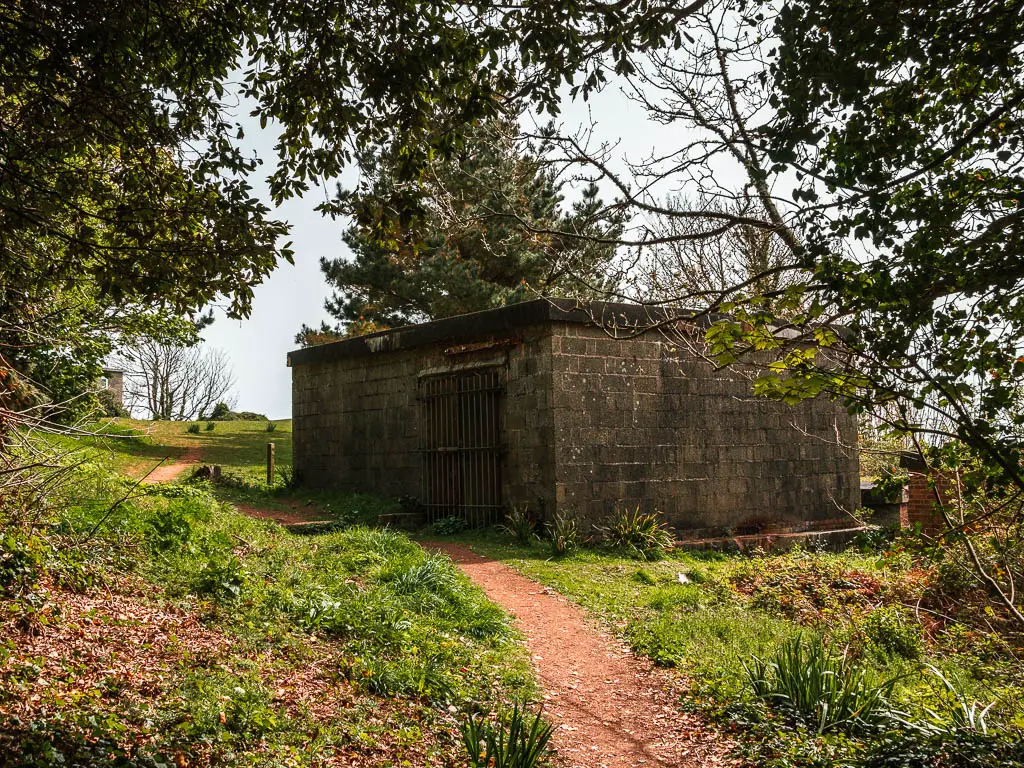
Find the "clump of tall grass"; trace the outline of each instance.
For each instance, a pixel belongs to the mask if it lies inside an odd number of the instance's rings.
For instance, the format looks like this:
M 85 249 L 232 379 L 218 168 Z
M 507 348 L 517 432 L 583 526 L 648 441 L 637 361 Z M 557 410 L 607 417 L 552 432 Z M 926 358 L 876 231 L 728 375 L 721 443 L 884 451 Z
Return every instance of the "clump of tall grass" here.
M 744 665 L 749 685 L 755 696 L 771 707 L 785 712 L 820 735 L 828 731 L 842 730 L 856 732 L 890 721 L 893 714 L 888 699 L 899 678 L 893 678 L 876 685 L 870 682 L 866 669 L 852 662 L 844 655 L 833 654 L 820 640 L 806 642 L 802 636 L 797 636 L 781 644 L 772 658 L 767 660 L 754 657 Z
M 532 544 L 537 539 L 536 523 L 532 514 L 525 507 L 513 507 L 511 511 L 506 515 L 504 524 L 499 529 L 511 535 L 520 543 L 526 545 Z
M 470 768 L 533 768 L 541 764 L 548 751 L 547 745 L 554 730 L 553 726 L 544 720 L 542 711 L 538 711 L 531 720 L 527 709 L 516 704 L 509 715 L 492 717 L 488 713 L 467 716 L 461 726 L 463 744 L 468 755 Z
M 674 543 L 674 537 L 657 513 L 643 513 L 637 506 L 634 510 L 623 509 L 617 510 L 608 520 L 605 525 L 595 527 L 606 545 L 631 557 L 646 560 L 657 560 L 662 558 L 667 550 L 671 549 Z
M 565 513 L 559 512 L 547 526 L 550 539 L 550 546 L 552 554 L 556 556 L 562 556 L 571 553 L 579 548 L 579 527 L 576 519 Z

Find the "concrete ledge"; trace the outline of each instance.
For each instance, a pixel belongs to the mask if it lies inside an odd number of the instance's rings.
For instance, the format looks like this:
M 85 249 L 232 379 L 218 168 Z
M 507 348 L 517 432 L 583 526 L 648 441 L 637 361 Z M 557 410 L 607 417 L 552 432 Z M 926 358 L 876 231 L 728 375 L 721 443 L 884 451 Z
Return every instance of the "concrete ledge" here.
M 799 545 L 807 547 L 820 548 L 837 551 L 849 544 L 862 532 L 874 530 L 870 525 L 843 529 L 807 531 L 788 533 L 763 534 L 705 539 L 689 539 L 676 542 L 676 548 L 688 551 L 748 552 L 757 549 L 767 552 L 785 552 Z
M 569 299 L 539 299 L 503 307 L 375 333 L 293 351 L 288 354 L 288 365 L 292 367 L 403 350 L 433 344 L 456 344 L 479 343 L 484 336 L 507 337 L 528 326 L 559 322 L 592 325 L 621 330 L 641 329 L 669 320 L 691 318 L 695 313 L 689 310 L 607 302 L 581 302 Z

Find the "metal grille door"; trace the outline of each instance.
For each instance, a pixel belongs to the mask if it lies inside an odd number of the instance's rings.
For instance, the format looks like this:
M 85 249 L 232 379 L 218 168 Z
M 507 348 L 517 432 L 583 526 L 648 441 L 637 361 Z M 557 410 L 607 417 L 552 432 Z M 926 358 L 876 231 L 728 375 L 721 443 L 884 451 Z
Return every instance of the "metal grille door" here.
M 490 368 L 421 379 L 423 490 L 421 500 L 426 507 L 429 521 L 449 516 L 461 516 L 472 526 L 488 525 L 501 521 L 500 435 L 499 428 L 500 369 Z

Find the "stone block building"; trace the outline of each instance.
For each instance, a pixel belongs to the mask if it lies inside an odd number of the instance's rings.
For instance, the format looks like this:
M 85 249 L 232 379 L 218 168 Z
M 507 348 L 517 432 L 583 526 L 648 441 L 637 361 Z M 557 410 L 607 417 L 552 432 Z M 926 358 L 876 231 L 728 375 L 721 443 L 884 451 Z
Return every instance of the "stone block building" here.
M 699 356 L 682 351 L 654 330 L 627 338 L 612 338 L 610 328 L 634 327 L 650 321 L 645 309 L 631 305 L 539 300 L 292 351 L 294 470 L 298 480 L 311 487 L 341 487 L 416 499 L 433 518 L 460 514 L 476 525 L 496 521 L 512 506 L 527 507 L 545 519 L 562 510 L 594 523 L 621 506 L 660 511 L 675 529 L 735 532 L 825 526 L 858 506 L 858 470 L 855 422 L 842 407 L 820 398 L 792 407 L 752 395 L 748 378 L 733 370 L 716 370 Z
M 102 371 L 102 375 L 99 382 L 99 390 L 104 390 L 109 392 L 113 403 L 120 407 L 124 407 L 124 373 L 123 369 L 110 367 L 105 367 Z

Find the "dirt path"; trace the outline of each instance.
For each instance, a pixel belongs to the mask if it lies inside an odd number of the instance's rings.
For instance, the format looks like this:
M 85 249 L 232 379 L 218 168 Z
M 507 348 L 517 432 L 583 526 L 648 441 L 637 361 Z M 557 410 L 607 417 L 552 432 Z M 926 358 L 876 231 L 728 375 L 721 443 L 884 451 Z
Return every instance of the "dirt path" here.
M 331 522 L 331 517 L 311 504 L 304 504 L 298 501 L 283 500 L 279 502 L 285 507 L 281 509 L 270 509 L 263 507 L 256 507 L 244 504 L 235 504 L 236 509 L 245 515 L 256 518 L 272 520 L 283 526 L 299 526 L 307 524 Z
M 423 546 L 448 554 L 472 580 L 482 587 L 490 599 L 513 613 L 529 647 L 544 693 L 546 713 L 559 725 L 552 742 L 568 768 L 637 768 L 641 766 L 714 766 L 731 764 L 724 754 L 728 745 L 725 740 L 706 728 L 696 716 L 681 711 L 678 705 L 680 686 L 670 675 L 633 656 L 618 640 L 592 626 L 582 611 L 553 590 L 524 577 L 503 563 L 481 557 L 463 545 L 432 541 Z
M 188 447 L 180 457 L 171 461 L 164 462 L 143 480 L 143 484 L 153 484 L 173 481 L 187 469 L 201 461 L 202 455 L 199 447 Z

